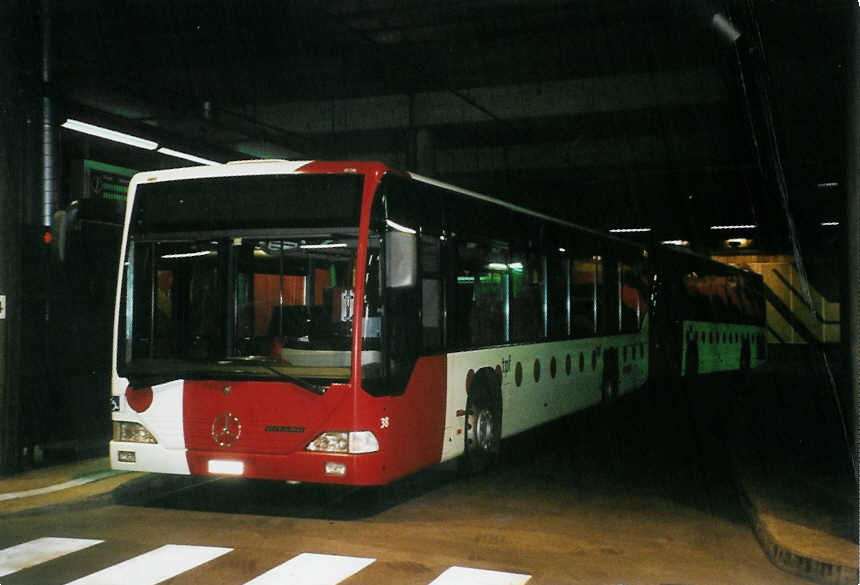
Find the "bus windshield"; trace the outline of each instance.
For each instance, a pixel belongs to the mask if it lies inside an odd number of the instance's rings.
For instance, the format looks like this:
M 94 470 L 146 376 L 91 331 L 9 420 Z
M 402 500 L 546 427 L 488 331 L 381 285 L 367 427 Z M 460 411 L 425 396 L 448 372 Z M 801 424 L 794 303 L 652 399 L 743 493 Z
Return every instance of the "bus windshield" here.
M 358 239 L 357 217 L 354 224 L 337 227 L 318 227 L 320 218 L 297 213 L 291 222 L 289 212 L 279 218 L 273 209 L 268 217 L 256 210 L 243 216 L 240 206 L 232 206 L 233 222 L 238 228 L 206 229 L 205 221 L 184 210 L 185 223 L 145 197 L 133 212 L 143 221 L 132 222 L 125 262 L 118 337 L 118 373 L 140 383 L 150 384 L 171 379 L 287 379 L 313 390 L 334 381 L 346 381 L 350 378 L 352 323 L 354 303 L 354 272 Z M 168 197 L 163 202 L 194 206 L 194 188 L 183 191 L 189 195 Z M 175 190 L 199 181 L 173 181 Z M 277 196 L 282 200 L 289 191 L 283 188 Z M 145 206 L 158 212 L 137 211 Z M 227 223 L 226 215 L 214 225 Z

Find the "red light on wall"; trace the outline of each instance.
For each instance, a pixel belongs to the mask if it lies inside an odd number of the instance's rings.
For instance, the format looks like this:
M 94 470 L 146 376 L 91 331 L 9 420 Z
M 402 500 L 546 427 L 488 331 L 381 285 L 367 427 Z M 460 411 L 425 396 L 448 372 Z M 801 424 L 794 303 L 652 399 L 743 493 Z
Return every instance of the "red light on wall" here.
M 43 240 L 45 244 L 50 244 L 52 241 L 53 237 L 51 232 L 50 231 L 46 231 L 43 235 Z
M 143 412 L 149 408 L 153 400 L 153 392 L 151 387 L 148 387 L 136 389 L 129 386 L 125 393 L 126 400 L 130 407 L 137 412 Z

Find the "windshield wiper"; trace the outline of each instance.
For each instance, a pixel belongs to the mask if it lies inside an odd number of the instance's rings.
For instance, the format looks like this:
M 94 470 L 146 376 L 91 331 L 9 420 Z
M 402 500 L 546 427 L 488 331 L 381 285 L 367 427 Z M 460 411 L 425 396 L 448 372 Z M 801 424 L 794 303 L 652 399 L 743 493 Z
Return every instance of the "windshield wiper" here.
M 124 365 L 120 374 L 128 378 L 131 386 L 136 387 L 154 386 L 177 380 L 188 379 L 207 379 L 213 376 L 211 370 L 207 369 L 203 364 L 176 359 L 168 359 L 164 360 L 140 360 Z
M 304 389 L 319 395 L 325 394 L 325 389 L 310 382 L 304 379 L 287 374 L 278 370 L 275 366 L 280 364 L 279 360 L 260 356 L 232 356 L 218 361 L 219 364 L 247 364 L 261 367 L 276 375 L 282 381 L 286 381 L 296 385 Z

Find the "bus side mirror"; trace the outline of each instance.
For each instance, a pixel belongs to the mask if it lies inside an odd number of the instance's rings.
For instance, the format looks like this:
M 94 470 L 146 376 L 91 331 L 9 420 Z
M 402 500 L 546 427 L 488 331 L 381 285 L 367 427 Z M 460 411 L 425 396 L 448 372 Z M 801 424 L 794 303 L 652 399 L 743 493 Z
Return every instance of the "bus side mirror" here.
M 78 207 L 74 202 L 69 208 L 68 211 L 60 210 L 54 213 L 52 220 L 51 229 L 52 238 L 50 244 L 51 250 L 51 254 L 55 262 L 62 264 L 67 259 L 70 233 L 76 227 L 78 216 Z
M 414 287 L 417 283 L 417 238 L 416 234 L 394 231 L 386 232 L 385 240 L 386 260 L 386 286 L 393 289 Z

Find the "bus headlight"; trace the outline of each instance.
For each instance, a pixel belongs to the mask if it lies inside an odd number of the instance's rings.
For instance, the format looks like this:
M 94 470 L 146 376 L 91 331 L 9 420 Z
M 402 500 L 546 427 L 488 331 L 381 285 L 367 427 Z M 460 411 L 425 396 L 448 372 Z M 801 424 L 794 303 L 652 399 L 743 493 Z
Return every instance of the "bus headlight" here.
M 316 451 L 338 453 L 348 453 L 348 432 L 324 432 L 315 438 L 306 448 L 308 451 Z
M 379 449 L 379 444 L 377 439 L 371 431 L 354 431 L 350 432 L 340 431 L 330 431 L 321 434 L 308 444 L 305 450 L 312 451 L 335 453 L 345 453 L 356 454 L 377 452 Z
M 144 426 L 135 422 L 113 421 L 113 441 L 157 444 L 157 440 Z
M 373 433 L 368 431 L 349 432 L 349 452 L 354 454 L 371 453 L 379 451 L 379 444 L 377 439 Z

